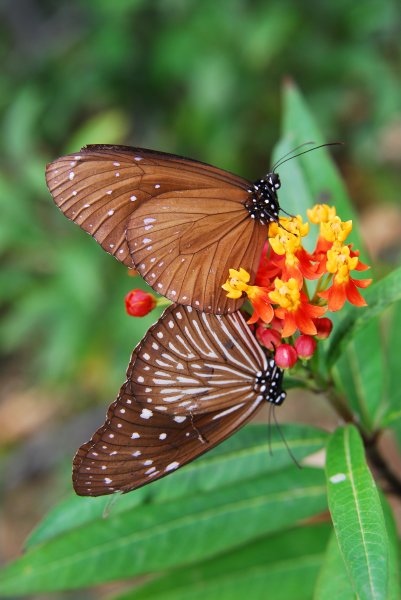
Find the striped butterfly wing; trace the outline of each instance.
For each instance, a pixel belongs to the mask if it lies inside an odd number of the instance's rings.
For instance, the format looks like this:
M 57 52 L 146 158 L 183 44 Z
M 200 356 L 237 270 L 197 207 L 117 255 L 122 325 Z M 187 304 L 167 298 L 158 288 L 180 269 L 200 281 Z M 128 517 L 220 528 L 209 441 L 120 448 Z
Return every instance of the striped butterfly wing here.
M 281 388 L 282 372 L 273 361 L 266 359 L 239 313 L 223 316 L 205 315 L 186 306 L 172 306 L 167 309 L 157 324 L 153 326 L 134 352 L 127 373 L 128 378 L 115 402 L 110 406 L 105 424 L 95 433 L 92 439 L 80 448 L 74 460 L 73 481 L 76 492 L 81 495 L 102 495 L 120 491 L 127 492 L 160 478 L 193 460 L 223 441 L 247 422 L 266 400 L 280 405 L 286 396 Z M 242 359 L 247 364 L 243 367 L 237 363 Z M 141 380 L 145 373 L 148 381 Z
M 153 288 L 175 302 L 190 305 L 207 312 L 222 313 L 237 310 L 244 300 L 228 300 L 221 287 L 226 279 L 229 267 L 244 267 L 254 278 L 267 232 L 266 227 L 256 218 L 252 218 L 245 204 L 252 201 L 255 191 L 250 182 L 228 172 L 200 162 L 169 154 L 122 146 L 95 145 L 83 148 L 80 152 L 60 158 L 48 165 L 46 172 L 47 185 L 57 205 L 65 215 L 94 237 L 104 249 L 129 267 L 135 267 Z
M 176 306 L 165 311 L 162 317 L 148 332 L 133 354 L 127 373 L 137 400 L 159 411 L 167 411 L 171 414 L 178 415 L 194 414 L 215 411 L 233 410 L 242 405 L 254 400 L 257 387 L 255 377 L 269 371 L 268 359 L 239 311 L 229 317 L 198 312 L 190 307 Z
M 165 476 L 211 449 L 232 434 L 249 420 L 260 406 L 260 402 L 250 403 L 225 418 L 218 417 L 219 413 L 206 413 L 185 417 L 176 416 L 148 409 L 147 405 L 137 401 L 130 388 L 128 384 L 121 390 L 116 402 L 110 406 L 105 424 L 94 434 L 93 438 L 79 449 L 74 459 L 73 468 L 73 484 L 77 495 L 90 496 L 104 495 L 119 492 L 128 492 Z

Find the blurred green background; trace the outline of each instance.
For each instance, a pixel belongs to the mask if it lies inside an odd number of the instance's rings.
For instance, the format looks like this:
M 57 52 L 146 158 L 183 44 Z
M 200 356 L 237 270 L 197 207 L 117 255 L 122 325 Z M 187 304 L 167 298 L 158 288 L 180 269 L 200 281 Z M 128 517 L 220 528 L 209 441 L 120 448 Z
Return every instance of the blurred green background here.
M 386 264 L 399 262 L 401 231 L 400 191 L 401 183 L 401 8 L 398 0 L 376 0 L 327 2 L 286 0 L 257 1 L 131 0 L 58 2 L 54 0 L 3 0 L 0 9 L 0 51 L 3 65 L 0 73 L 1 149 L 0 192 L 0 351 L 1 355 L 0 458 L 3 471 L 0 492 L 5 509 L 0 525 L 2 561 L 18 555 L 22 539 L 47 508 L 70 489 L 69 471 L 72 453 L 101 422 L 106 409 L 122 381 L 131 351 L 149 325 L 151 319 L 135 320 L 125 315 L 123 299 L 126 292 L 139 284 L 92 240 L 59 213 L 43 182 L 46 162 L 89 143 L 123 143 L 181 154 L 220 166 L 254 180 L 269 170 L 271 149 L 279 137 L 282 83 L 290 77 L 301 89 L 328 141 L 343 140 L 344 144 L 333 152 L 359 211 L 366 242 L 376 261 Z M 285 209 L 285 180 L 279 197 Z

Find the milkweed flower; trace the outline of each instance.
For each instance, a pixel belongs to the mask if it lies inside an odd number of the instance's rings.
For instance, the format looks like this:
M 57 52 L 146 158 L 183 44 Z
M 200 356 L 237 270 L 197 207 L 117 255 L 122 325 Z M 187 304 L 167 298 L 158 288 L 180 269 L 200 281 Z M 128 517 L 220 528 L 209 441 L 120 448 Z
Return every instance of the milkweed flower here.
M 330 318 L 325 317 L 324 317 L 314 320 L 317 331 L 316 338 L 318 340 L 323 340 L 328 338 L 331 332 L 333 327 L 333 323 Z
M 371 283 L 371 279 L 360 280 L 354 279 L 350 276 L 350 271 L 355 270 L 361 271 L 369 268 L 359 260 L 359 253 L 352 250 L 350 246 L 341 246 L 333 244 L 333 247 L 327 251 L 327 261 L 326 266 L 327 272 L 333 274 L 333 281 L 330 288 L 319 293 L 319 296 L 327 300 L 329 310 L 334 311 L 340 310 L 343 306 L 346 300 L 357 306 L 366 306 L 366 302 L 359 292 L 357 288 L 365 288 Z
M 318 204 L 307 211 L 309 222 L 304 222 L 301 216 L 283 217 L 269 225 L 268 237 L 255 279 L 255 285 L 249 285 L 251 275 L 242 268 L 229 270 L 229 277 L 223 287 L 228 297 L 237 299 L 246 295 L 253 309 L 248 324 L 256 324 L 255 334 L 260 343 L 275 354 L 276 363 L 283 368 L 293 366 L 294 352 L 297 357 L 307 360 L 313 356 L 317 345 L 316 340 L 326 339 L 331 333 L 332 321 L 324 315 L 328 311 L 339 311 L 347 301 L 356 306 L 363 306 L 367 304 L 357 288 L 365 288 L 371 283 L 371 279 L 354 279 L 352 272 L 370 268 L 359 260 L 359 252 L 345 242 L 352 230 L 352 220 L 344 221 L 336 214 L 335 207 L 324 204 Z M 319 225 L 319 235 L 313 252 L 308 252 L 303 245 L 303 238 L 308 236 L 311 225 Z M 313 293 L 308 290 L 314 280 Z M 288 352 L 288 345 L 294 350 Z
M 140 289 L 134 289 L 129 292 L 125 297 L 125 305 L 127 314 L 131 316 L 140 317 L 145 316 L 155 308 L 157 302 L 156 297 L 151 294 Z
M 307 335 L 301 335 L 294 341 L 294 346 L 297 353 L 298 357 L 304 360 L 307 360 L 312 357 L 316 349 L 317 342 L 315 338 L 311 336 Z
M 291 278 L 287 281 L 276 278 L 274 282 L 275 288 L 269 295 L 270 300 L 276 305 L 274 312 L 276 317 L 282 320 L 283 324 L 282 337 L 286 338 L 293 335 L 297 330 L 302 333 L 310 335 L 317 335 L 317 330 L 313 320 L 323 315 L 327 308 L 310 303 L 305 293 L 299 289 L 298 282 L 295 278 Z
M 293 367 L 297 361 L 298 355 L 296 349 L 291 345 L 287 343 L 283 343 L 276 349 L 275 354 L 275 361 L 278 366 L 283 369 L 288 369 Z
M 227 297 L 237 299 L 241 297 L 244 291 L 251 302 L 254 309 L 254 313 L 248 323 L 253 324 L 259 319 L 268 324 L 273 319 L 274 313 L 269 297 L 269 289 L 263 287 L 247 285 L 251 275 L 241 267 L 240 270 L 229 269 L 229 279 L 221 286 L 227 293 Z

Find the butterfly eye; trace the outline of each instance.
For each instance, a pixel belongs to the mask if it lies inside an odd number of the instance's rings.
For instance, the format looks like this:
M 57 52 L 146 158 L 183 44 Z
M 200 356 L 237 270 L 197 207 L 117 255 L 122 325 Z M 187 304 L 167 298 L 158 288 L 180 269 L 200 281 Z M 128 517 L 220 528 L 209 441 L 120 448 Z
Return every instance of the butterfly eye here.
M 221 314 L 238 310 L 244 300 L 228 299 L 221 287 L 225 280 L 229 268 L 242 266 L 254 279 L 267 233 L 267 224 L 278 219 L 279 207 L 276 192 L 279 187 L 278 175 L 274 172 L 254 184 L 238 176 L 204 163 L 173 155 L 143 149 L 120 146 L 99 145 L 86 147 L 76 154 L 63 157 L 48 165 L 46 175 L 48 187 L 57 205 L 66 216 L 95 238 L 102 247 L 124 264 L 137 270 L 155 291 L 175 302 L 207 312 Z
M 73 481 L 77 494 L 91 496 L 130 491 L 169 474 L 216 446 L 244 425 L 266 401 L 275 404 L 281 404 L 286 396 L 281 387 L 282 373 L 272 359 L 268 359 L 251 332 L 240 312 L 222 316 L 199 312 L 189 307 L 176 305 L 168 308 L 134 351 L 127 372 L 127 381 L 122 387 L 116 401 L 110 406 L 105 423 L 94 435 L 92 439 L 80 448 L 74 460 Z

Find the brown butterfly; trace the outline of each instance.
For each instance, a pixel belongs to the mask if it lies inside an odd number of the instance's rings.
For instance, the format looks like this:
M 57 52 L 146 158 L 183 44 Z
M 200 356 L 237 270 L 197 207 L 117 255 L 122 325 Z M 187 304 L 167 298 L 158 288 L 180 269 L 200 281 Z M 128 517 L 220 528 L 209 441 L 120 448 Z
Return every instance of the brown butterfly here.
M 213 166 L 179 156 L 144 149 L 109 145 L 91 145 L 74 154 L 60 158 L 48 165 L 46 172 L 47 185 L 57 205 L 65 215 L 94 237 L 105 250 L 129 267 L 135 268 L 155 291 L 180 304 L 189 305 L 202 311 L 218 314 L 236 311 L 245 301 L 228 299 L 221 287 L 228 277 L 228 269 L 242 267 L 250 273 L 252 282 L 255 276 L 270 222 L 278 220 L 279 206 L 276 193 L 280 186 L 279 176 L 274 172 L 254 183 Z
M 266 354 L 255 338 L 240 312 L 224 315 L 216 315 L 199 312 L 190 307 L 176 305 L 168 307 L 159 320 L 148 332 L 134 351 L 127 372 L 127 379 L 114 403 L 109 408 L 105 424 L 77 451 L 73 468 L 73 483 L 77 494 L 93 496 L 130 491 L 167 475 L 216 446 L 250 420 L 266 401 L 279 406 L 287 396 L 281 387 L 283 372 Z

